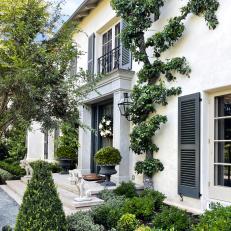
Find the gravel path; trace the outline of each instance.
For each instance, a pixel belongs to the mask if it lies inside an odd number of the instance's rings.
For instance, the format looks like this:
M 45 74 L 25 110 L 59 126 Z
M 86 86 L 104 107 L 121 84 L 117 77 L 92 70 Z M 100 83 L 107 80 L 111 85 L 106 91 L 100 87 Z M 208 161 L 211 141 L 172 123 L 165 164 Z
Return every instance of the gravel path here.
M 19 208 L 18 204 L 10 197 L 1 189 L 0 190 L 0 230 L 1 230 L 3 226 L 8 225 L 12 226 L 12 228 L 15 224 L 16 217 L 18 212 Z

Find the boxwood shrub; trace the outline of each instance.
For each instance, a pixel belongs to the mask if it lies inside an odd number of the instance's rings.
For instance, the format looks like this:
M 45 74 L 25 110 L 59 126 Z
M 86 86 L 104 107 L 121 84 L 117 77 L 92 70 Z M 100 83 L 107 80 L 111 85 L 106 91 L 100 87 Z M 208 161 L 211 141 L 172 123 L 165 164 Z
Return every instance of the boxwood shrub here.
M 127 198 L 131 198 L 137 196 L 135 185 L 134 183 L 130 181 L 131 182 L 122 182 L 114 191 L 115 194 L 118 195 L 125 196 Z
M 41 230 L 52 231 L 66 231 L 67 227 L 65 215 L 62 206 L 62 204 L 58 196 L 58 194 L 52 178 L 51 172 L 49 168 L 49 164 L 43 161 L 37 161 L 33 163 L 33 168 L 34 172 L 30 182 L 28 183 L 19 212 L 16 223 L 15 231 L 22 231 L 26 230 L 35 231 Z
M 170 207 L 169 207 L 166 206 L 162 208 L 162 211 L 156 214 L 153 221 L 154 227 L 157 228 L 165 230 L 172 229 L 179 231 L 186 231 L 190 229 L 191 225 L 191 220 L 189 216 L 185 211 L 172 206 Z
M 119 164 L 121 160 L 121 156 L 119 150 L 113 147 L 108 146 L 108 147 L 101 148 L 97 153 L 96 152 L 95 158 L 97 165 L 117 165 Z
M 218 204 L 212 207 L 214 208 L 210 211 L 209 210 L 204 213 L 201 217 L 200 221 L 199 221 L 198 225 L 195 226 L 193 230 L 196 231 L 202 231 L 200 230 L 207 231 L 219 231 L 217 230 L 226 231 L 230 231 L 231 229 L 231 206 L 225 207 L 222 206 Z
M 5 170 L 0 168 L 0 176 L 2 180 L 3 178 L 3 181 L 5 181 L 13 179 L 13 175 Z
M 26 174 L 24 169 L 22 169 L 19 165 L 19 163 L 8 163 L 4 161 L 0 161 L 0 168 L 5 170 L 10 173 L 15 177 L 18 177 L 19 178 L 25 175 Z
M 106 230 L 109 230 L 113 228 L 116 228 L 118 220 L 119 220 L 124 213 L 123 212 L 124 198 L 122 197 L 114 197 L 108 200 L 104 203 L 96 207 L 92 208 L 92 210 L 91 214 L 95 223 L 101 225 L 103 225 Z

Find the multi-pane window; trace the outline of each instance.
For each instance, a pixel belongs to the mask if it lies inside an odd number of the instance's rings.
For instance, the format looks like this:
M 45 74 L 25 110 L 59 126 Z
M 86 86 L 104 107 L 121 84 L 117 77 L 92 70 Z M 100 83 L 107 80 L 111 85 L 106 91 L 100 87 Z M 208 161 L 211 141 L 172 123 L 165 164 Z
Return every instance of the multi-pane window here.
M 119 64 L 120 50 L 120 23 L 118 23 L 115 27 L 115 55 L 114 62 L 114 66 L 115 70 L 117 68 L 119 68 Z
M 215 127 L 214 136 L 214 172 L 215 174 L 214 179 L 215 185 L 231 187 L 231 94 L 220 96 L 215 98 L 215 108 L 214 129 Z
M 103 72 L 110 72 L 112 69 L 112 38 L 112 29 L 110 29 L 110 30 L 103 34 L 102 52 L 103 54 L 103 61 L 102 59 L 104 69 Z

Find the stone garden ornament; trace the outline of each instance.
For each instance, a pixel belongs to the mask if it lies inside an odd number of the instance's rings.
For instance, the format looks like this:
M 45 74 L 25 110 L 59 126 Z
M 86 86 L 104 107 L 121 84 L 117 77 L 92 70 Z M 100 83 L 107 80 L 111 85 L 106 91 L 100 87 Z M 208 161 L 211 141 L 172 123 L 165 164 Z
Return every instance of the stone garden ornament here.
M 92 200 L 91 196 L 91 192 L 90 190 L 86 190 L 85 185 L 86 182 L 85 181 L 83 178 L 82 174 L 78 169 L 74 169 L 69 171 L 69 179 L 71 184 L 76 186 L 78 191 L 78 198 L 77 196 L 74 200 L 77 202 L 90 201 Z
M 33 170 L 28 160 L 26 160 L 26 156 L 24 159 L 20 161 L 20 167 L 24 169 L 25 169 L 26 173 L 26 176 L 24 177 L 31 178 L 32 177 L 33 171 Z

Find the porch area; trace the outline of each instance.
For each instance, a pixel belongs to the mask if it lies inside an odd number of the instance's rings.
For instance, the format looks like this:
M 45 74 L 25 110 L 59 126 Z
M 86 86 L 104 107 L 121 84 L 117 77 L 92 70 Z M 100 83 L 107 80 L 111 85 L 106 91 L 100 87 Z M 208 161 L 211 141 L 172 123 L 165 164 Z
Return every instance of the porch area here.
M 86 191 L 90 191 L 91 197 L 95 199 L 91 201 L 87 201 L 79 203 L 74 200 L 78 195 L 78 191 L 75 185 L 71 185 L 69 179 L 69 175 L 65 174 L 54 173 L 53 178 L 60 198 L 62 202 L 65 214 L 68 215 L 72 214 L 80 210 L 89 210 L 93 206 L 100 205 L 103 201 L 97 197 L 98 193 L 106 188 L 95 181 L 86 181 L 85 184 Z M 0 188 L 8 194 L 15 201 L 20 205 L 22 202 L 23 196 L 26 189 L 27 183 L 24 177 L 20 180 L 16 180 L 8 181 L 6 185 L 0 185 Z M 136 185 L 137 191 L 143 190 L 143 186 L 139 185 Z M 116 188 L 116 185 L 111 187 L 107 187 L 107 189 L 112 190 Z

